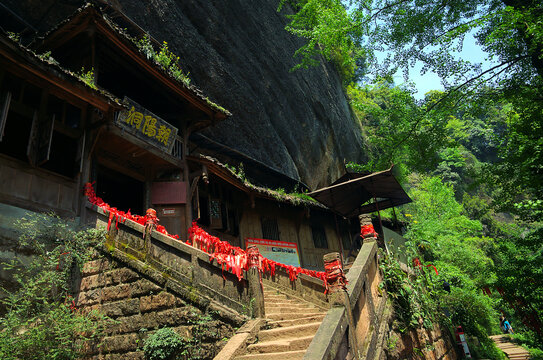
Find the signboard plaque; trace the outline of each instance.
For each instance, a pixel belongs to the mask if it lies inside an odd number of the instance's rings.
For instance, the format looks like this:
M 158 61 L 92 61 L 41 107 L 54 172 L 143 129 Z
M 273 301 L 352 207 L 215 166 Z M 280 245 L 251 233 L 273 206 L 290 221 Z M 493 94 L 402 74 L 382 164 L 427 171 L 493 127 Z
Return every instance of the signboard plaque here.
M 258 248 L 261 255 L 277 262 L 298 267 L 300 266 L 297 243 L 274 240 L 251 238 L 246 238 L 246 246 L 254 245 Z
M 125 96 L 123 102 L 128 105 L 128 109 L 119 112 L 116 117 L 115 122 L 116 125 L 140 139 L 146 142 L 169 154 L 171 154 L 175 139 L 177 135 L 178 129 L 172 125 Z

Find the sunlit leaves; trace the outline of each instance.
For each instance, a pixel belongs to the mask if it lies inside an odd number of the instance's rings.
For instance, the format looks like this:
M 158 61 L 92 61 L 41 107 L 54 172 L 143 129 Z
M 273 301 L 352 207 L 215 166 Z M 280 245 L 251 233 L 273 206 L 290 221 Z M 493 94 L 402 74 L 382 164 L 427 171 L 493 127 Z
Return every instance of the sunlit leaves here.
M 365 30 L 365 25 L 360 13 L 348 12 L 341 0 L 306 0 L 293 2 L 296 13 L 287 16 L 292 20 L 285 29 L 291 33 L 307 40 L 307 43 L 297 50 L 295 55 L 300 61 L 292 70 L 317 65 L 320 61 L 322 55 L 326 60 L 334 62 L 342 78 L 346 84 L 351 81 L 360 64 L 359 60 L 367 56 L 365 50 L 360 45 L 360 40 Z M 282 0 L 280 6 L 281 10 L 286 1 Z

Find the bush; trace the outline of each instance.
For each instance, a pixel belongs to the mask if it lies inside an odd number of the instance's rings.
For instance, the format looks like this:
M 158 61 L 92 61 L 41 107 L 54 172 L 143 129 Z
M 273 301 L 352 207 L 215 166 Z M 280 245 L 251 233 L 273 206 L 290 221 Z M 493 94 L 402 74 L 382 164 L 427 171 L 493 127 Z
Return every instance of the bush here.
M 176 333 L 172 328 L 163 328 L 158 330 L 145 341 L 144 348 L 144 352 L 146 360 L 173 360 L 184 359 L 188 353 L 188 348 L 189 342 Z
M 91 258 L 92 247 L 104 239 L 104 233 L 93 229 L 81 231 L 75 230 L 73 225 L 53 215 L 38 214 L 27 216 L 16 223 L 20 235 L 18 243 L 19 249 L 30 255 L 30 262 L 23 264 L 16 258 L 3 266 L 14 271 L 14 279 L 17 285 L 15 290 L 1 288 L 8 295 L 1 302 L 7 312 L 0 319 L 0 359 L 77 359 L 82 353 L 87 341 L 99 337 L 107 319 L 98 313 L 82 314 L 75 307 L 70 294 L 70 282 L 72 270 Z

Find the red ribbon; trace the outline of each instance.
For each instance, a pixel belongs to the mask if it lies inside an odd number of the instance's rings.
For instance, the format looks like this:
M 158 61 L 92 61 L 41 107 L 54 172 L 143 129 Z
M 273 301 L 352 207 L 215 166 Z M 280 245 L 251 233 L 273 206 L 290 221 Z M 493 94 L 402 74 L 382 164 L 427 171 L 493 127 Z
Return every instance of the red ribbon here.
M 247 253 L 243 249 L 233 246 L 229 243 L 209 234 L 193 222 L 192 227 L 188 228 L 189 238 L 185 243 L 199 248 L 210 255 L 210 260 L 215 259 L 222 268 L 232 272 L 237 276 L 239 280 L 243 279 L 243 270 L 248 270 L 247 257 Z M 144 226 L 148 225 L 148 221 L 155 224 L 156 214 L 153 219 L 147 216 L 141 216 L 130 213 L 130 210 L 126 213 L 110 206 L 97 196 L 93 187 L 93 183 L 86 183 L 84 187 L 84 192 L 90 202 L 103 210 L 109 216 L 108 225 L 109 230 L 114 217 L 116 220 L 116 227 L 119 222 L 123 223 L 128 219 Z M 326 286 L 325 272 L 305 269 L 276 262 L 260 255 L 260 262 L 263 272 L 269 272 L 273 277 L 277 267 L 283 268 L 288 274 L 291 281 L 296 281 L 298 274 L 302 274 L 321 279 Z M 174 239 L 179 240 L 179 236 L 170 234 L 166 230 L 163 225 L 156 225 L 155 231 L 159 232 Z
M 143 226 L 146 226 L 148 218 L 147 216 L 142 216 L 134 214 L 131 214 L 130 209 L 126 212 L 117 209 L 104 202 L 103 199 L 97 196 L 93 187 L 94 182 L 92 183 L 86 183 L 84 187 L 84 194 L 88 197 L 89 202 L 104 210 L 104 211 L 109 217 L 107 230 L 109 231 L 114 217 L 116 226 L 118 229 L 118 223 L 124 223 L 128 219 L 133 221 Z M 155 230 L 161 233 L 174 239 L 179 240 L 179 236 L 170 234 L 166 231 L 165 227 L 161 225 L 156 225 Z M 156 220 L 158 220 L 155 215 Z
M 197 225 L 194 221 L 189 231 L 189 236 L 193 245 L 210 254 L 210 259 L 216 259 L 220 265 L 225 265 L 226 269 L 232 269 L 232 272 L 237 275 L 239 280 L 243 279 L 243 274 L 242 270 L 248 270 L 248 253 L 241 248 L 233 246 L 227 242 L 223 241 L 216 237 L 209 234 Z M 262 271 L 270 273 L 270 275 L 274 276 L 277 267 L 283 268 L 288 274 L 291 281 L 295 281 L 299 274 L 305 274 L 309 276 L 325 280 L 325 273 L 284 264 L 275 261 L 264 257 L 260 254 L 260 266 Z
M 330 285 L 332 285 L 332 287 L 336 286 L 342 289 L 346 289 L 347 282 L 340 259 L 335 259 L 333 260 L 324 262 L 325 272 L 325 277 L 324 281 L 325 285 L 325 293 L 327 293 L 329 289 Z
M 439 275 L 437 269 L 434 265 L 430 264 L 425 266 L 427 267 L 431 267 L 429 266 L 433 267 L 433 268 L 435 272 L 437 277 Z
M 361 226 L 361 235 L 363 238 L 367 236 L 365 235 L 371 235 L 375 237 L 377 237 L 377 233 L 376 233 L 372 224 L 367 225 Z

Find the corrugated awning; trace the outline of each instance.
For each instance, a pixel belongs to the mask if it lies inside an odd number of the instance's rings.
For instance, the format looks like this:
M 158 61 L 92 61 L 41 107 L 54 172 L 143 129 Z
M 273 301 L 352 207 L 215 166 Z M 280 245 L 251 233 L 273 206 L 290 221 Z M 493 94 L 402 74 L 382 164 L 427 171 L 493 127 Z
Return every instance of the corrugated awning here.
M 408 203 L 412 201 L 393 175 L 392 168 L 383 171 L 361 176 L 357 178 L 337 183 L 331 186 L 317 190 L 308 194 L 310 196 L 339 214 L 347 218 L 356 216 L 360 214 L 369 213 Z

